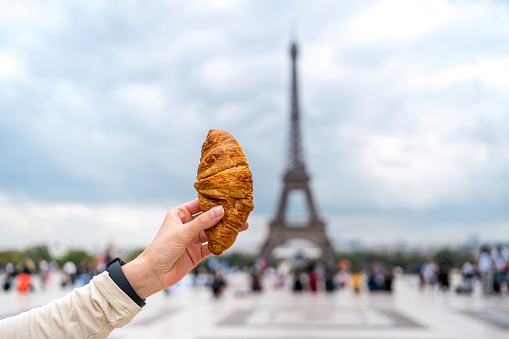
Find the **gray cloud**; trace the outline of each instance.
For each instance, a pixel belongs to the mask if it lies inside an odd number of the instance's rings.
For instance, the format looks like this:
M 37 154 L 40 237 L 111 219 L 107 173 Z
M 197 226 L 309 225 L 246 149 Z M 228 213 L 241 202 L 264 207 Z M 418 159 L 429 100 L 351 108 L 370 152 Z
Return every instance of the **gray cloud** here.
M 21 196 L 35 204 L 60 204 L 163 206 L 195 197 L 193 185 L 200 147 L 210 127 L 228 130 L 243 144 L 255 178 L 255 215 L 264 220 L 274 213 L 287 154 L 289 95 L 289 23 L 296 17 L 299 44 L 299 74 L 305 158 L 313 178 L 313 192 L 326 219 L 335 220 L 347 216 L 354 225 L 368 215 L 395 222 L 395 230 L 411 223 L 412 218 L 426 221 L 421 227 L 463 223 L 484 218 L 489 225 L 501 225 L 509 216 L 504 207 L 508 202 L 509 137 L 506 131 L 509 104 L 508 9 L 502 2 L 407 1 L 387 0 L 349 3 L 332 1 L 306 2 L 197 2 L 107 3 L 83 4 L 56 2 L 46 5 L 27 2 L 10 5 L 0 15 L 0 113 L 0 157 L 0 192 L 11 200 Z M 333 231 L 340 237 L 343 231 L 332 221 Z M 474 233 L 480 223 L 473 223 L 469 230 Z

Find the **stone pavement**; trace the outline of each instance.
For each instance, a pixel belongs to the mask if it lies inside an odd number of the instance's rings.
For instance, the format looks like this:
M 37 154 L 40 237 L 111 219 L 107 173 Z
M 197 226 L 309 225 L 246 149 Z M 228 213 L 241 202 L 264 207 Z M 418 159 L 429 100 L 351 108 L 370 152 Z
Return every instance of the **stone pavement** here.
M 194 290 L 190 287 L 177 289 L 168 295 L 162 292 L 149 298 L 144 310 L 126 327 L 114 331 L 110 337 L 116 339 L 149 338 L 210 339 L 319 339 L 323 338 L 352 339 L 476 339 L 491 338 L 496 339 L 509 338 L 509 297 L 482 297 L 478 289 L 470 296 L 458 295 L 453 292 L 443 293 L 436 290 L 419 291 L 417 277 L 398 277 L 394 284 L 393 294 L 360 292 L 357 296 L 348 288 L 330 295 L 320 292 L 316 294 L 306 293 L 296 295 L 287 290 L 275 290 L 270 288 L 271 282 L 265 281 L 266 289 L 262 294 L 237 297 L 227 290 L 224 296 L 216 301 L 208 290 Z M 63 294 L 63 290 L 50 288 L 45 292 L 36 292 L 23 297 L 13 293 L 0 293 L 0 318 L 15 314 L 21 310 L 40 305 Z

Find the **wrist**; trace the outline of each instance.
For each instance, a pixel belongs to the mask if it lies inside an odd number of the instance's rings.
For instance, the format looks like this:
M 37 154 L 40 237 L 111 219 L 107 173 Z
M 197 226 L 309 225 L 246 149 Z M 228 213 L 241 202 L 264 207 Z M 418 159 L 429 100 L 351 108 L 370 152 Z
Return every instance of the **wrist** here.
M 126 264 L 121 258 L 117 257 L 106 264 L 106 269 L 114 283 L 128 296 L 137 304 L 141 307 L 145 306 L 145 299 L 141 298 L 136 292 L 125 275 L 123 271 L 122 266 Z
M 155 273 L 145 261 L 143 255 L 141 255 L 129 263 L 122 266 L 122 269 L 127 279 L 133 288 L 140 298 L 145 299 L 161 290 L 160 286 L 161 284 L 159 278 Z

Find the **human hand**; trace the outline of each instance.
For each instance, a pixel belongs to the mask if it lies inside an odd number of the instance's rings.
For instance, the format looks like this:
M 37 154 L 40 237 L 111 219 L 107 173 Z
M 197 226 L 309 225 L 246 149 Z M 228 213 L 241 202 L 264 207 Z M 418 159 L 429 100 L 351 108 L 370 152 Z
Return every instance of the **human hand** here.
M 213 226 L 219 222 L 224 214 L 223 206 L 218 206 L 202 214 L 197 199 L 190 202 L 177 206 L 168 212 L 159 231 L 150 245 L 135 259 L 122 267 L 124 274 L 137 294 L 143 299 L 176 283 L 181 279 L 200 262 L 212 254 L 205 243 L 208 239 L 203 230 Z M 240 231 L 245 231 L 248 227 L 247 221 Z

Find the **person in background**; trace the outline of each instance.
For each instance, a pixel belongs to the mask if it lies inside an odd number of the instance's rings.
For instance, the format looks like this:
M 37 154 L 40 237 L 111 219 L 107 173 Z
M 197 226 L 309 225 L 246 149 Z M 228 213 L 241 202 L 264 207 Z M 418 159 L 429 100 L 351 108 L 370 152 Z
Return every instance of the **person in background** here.
M 71 261 L 67 261 L 63 266 L 63 271 L 65 275 L 64 279 L 65 279 L 62 285 L 62 287 L 64 287 L 68 284 L 70 284 L 70 286 L 74 286 L 77 276 L 77 267 L 75 263 Z
M 49 265 L 46 260 L 41 260 L 39 263 L 39 270 L 41 286 L 41 289 L 45 289 L 49 274 L 49 269 L 50 271 Z
M 448 291 L 450 287 L 449 278 L 449 273 L 452 265 L 451 264 L 448 260 L 442 260 L 438 266 L 438 284 L 440 289 L 444 292 Z
M 31 276 L 31 272 L 28 265 L 24 263 L 22 270 L 20 274 L 18 274 L 16 281 L 16 288 L 18 292 L 23 293 L 29 292 L 33 290 L 32 280 Z
M 3 287 L 2 285 L 3 290 L 7 292 L 9 290 L 10 290 L 12 284 L 14 273 L 14 268 L 13 264 L 9 262 L 6 266 L 4 270 L 3 277 Z
M 251 269 L 250 280 L 251 289 L 253 293 L 260 293 L 262 292 L 262 288 L 261 273 L 259 268 L 255 266 L 254 265 Z
M 250 281 L 250 277 L 248 273 L 243 269 L 241 269 L 237 266 L 233 266 L 230 270 L 227 277 L 227 285 L 231 287 L 234 295 L 242 297 L 247 295 L 251 291 Z
M 439 268 L 435 261 L 431 258 L 428 258 L 426 262 L 421 269 L 421 273 L 423 277 L 424 282 L 424 286 L 429 285 L 427 286 L 433 287 L 437 281 L 438 273 Z
M 503 247 L 502 245 L 498 245 L 495 249 L 492 250 L 491 256 L 492 260 L 492 264 L 494 271 L 494 292 L 501 293 L 503 284 L 507 285 L 508 281 L 508 273 L 509 253 L 508 249 Z
M 352 272 L 351 278 L 352 284 L 353 289 L 356 294 L 360 293 L 361 287 L 363 283 L 363 281 L 362 272 L 355 270 L 356 271 Z
M 387 268 L 385 271 L 384 275 L 384 279 L 383 290 L 385 291 L 392 292 L 392 285 L 394 277 L 393 269 L 391 268 Z
M 462 294 L 460 293 L 468 294 L 472 293 L 473 289 L 473 288 L 474 267 L 470 262 L 466 261 L 463 265 L 461 270 L 462 276 L 463 279 L 456 289 L 456 293 Z
M 373 258 L 373 259 L 369 266 L 368 275 L 368 280 L 367 284 L 370 291 L 376 291 L 383 290 L 383 286 L 385 281 L 385 267 L 379 258 Z
M 336 287 L 334 280 L 334 272 L 332 269 L 328 268 L 327 268 L 325 272 L 324 281 L 325 287 L 325 291 L 328 293 L 333 293 Z
M 302 292 L 303 290 L 302 274 L 300 270 L 300 269 L 297 268 L 292 271 L 293 279 L 293 292 L 298 293 Z
M 215 273 L 213 281 L 211 286 L 214 298 L 219 298 L 223 293 L 226 288 L 227 284 L 224 278 L 224 275 L 221 269 L 217 269 Z
M 489 295 L 493 293 L 493 266 L 492 259 L 489 246 L 485 245 L 486 246 L 482 246 L 476 258 L 475 264 L 475 268 L 480 278 L 482 287 L 482 291 L 484 295 Z
M 159 231 L 148 247 L 135 259 L 126 264 L 119 258 L 112 259 L 106 267 L 107 271 L 95 276 L 87 285 L 75 289 L 64 297 L 43 306 L 0 321 L 0 338 L 21 338 L 25 339 L 38 338 L 105 338 L 116 328 L 122 327 L 130 322 L 141 310 L 145 303 L 146 298 L 177 283 L 200 262 L 212 254 L 205 243 L 209 240 L 203 231 L 217 224 L 225 214 L 221 205 L 201 214 L 197 199 L 171 209 L 167 214 Z M 247 222 L 240 231 L 247 229 Z
M 309 284 L 309 288 L 311 292 L 316 293 L 318 289 L 318 278 L 315 267 L 315 263 L 313 262 L 311 263 L 310 263 L 307 269 L 308 278 Z

